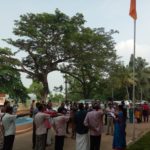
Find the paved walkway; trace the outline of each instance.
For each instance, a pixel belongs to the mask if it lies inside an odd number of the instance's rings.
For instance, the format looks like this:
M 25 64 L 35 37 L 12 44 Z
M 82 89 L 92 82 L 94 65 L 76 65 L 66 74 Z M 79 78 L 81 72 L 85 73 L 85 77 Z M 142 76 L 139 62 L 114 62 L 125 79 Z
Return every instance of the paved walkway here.
M 26 132 L 28 133 L 17 135 L 16 137 L 14 145 L 14 149 L 12 150 L 32 150 L 32 132 Z M 101 150 L 112 150 L 112 136 L 108 135 L 104 135 L 106 134 L 104 132 L 102 136 L 101 146 Z M 148 131 L 150 131 L 150 123 L 142 123 L 140 124 L 136 124 L 135 127 L 136 135 L 135 133 L 136 138 L 140 137 L 142 134 Z M 65 143 L 64 150 L 75 150 L 75 140 L 70 138 L 69 136 L 70 136 L 71 135 L 66 135 L 68 136 L 65 140 Z M 132 124 L 128 124 L 127 127 L 127 143 L 128 143 L 132 140 L 133 126 Z M 55 144 L 52 144 L 52 146 L 47 147 L 47 149 L 45 150 L 54 150 L 53 146 Z M 54 143 L 54 141 L 52 142 Z

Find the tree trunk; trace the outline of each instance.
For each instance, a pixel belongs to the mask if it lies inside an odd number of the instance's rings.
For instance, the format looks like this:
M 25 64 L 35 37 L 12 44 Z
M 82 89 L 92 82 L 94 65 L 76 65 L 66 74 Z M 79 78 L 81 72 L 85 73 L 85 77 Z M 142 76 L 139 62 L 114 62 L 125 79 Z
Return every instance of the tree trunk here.
M 83 92 L 82 90 L 83 94 L 83 98 L 86 99 L 87 99 L 87 94 L 86 89 L 86 85 L 83 84 L 82 87 Z
M 89 99 L 91 96 L 91 89 L 87 86 L 89 85 L 82 85 L 83 95 L 84 99 Z
M 128 86 L 126 86 L 127 97 L 129 101 L 130 98 L 128 88 Z
M 41 100 L 45 102 L 46 102 L 48 94 L 49 94 L 49 90 L 48 83 L 47 76 L 46 76 L 43 81 L 42 84 L 43 82 L 43 86 L 42 99 Z

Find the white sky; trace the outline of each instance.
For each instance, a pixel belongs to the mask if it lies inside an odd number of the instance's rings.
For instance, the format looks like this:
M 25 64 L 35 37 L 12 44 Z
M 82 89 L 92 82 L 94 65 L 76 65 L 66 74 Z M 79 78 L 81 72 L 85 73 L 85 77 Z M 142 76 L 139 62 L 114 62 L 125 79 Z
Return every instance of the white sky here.
M 0 0 L 0 43 L 0 47 L 12 47 L 1 40 L 2 39 L 13 38 L 12 30 L 14 26 L 14 20 L 18 20 L 20 15 L 23 14 L 32 12 L 33 13 L 39 13 L 43 12 L 54 13 L 55 9 L 57 8 L 61 11 L 70 16 L 74 15 L 78 12 L 83 14 L 85 18 L 86 22 L 86 26 L 93 27 L 91 28 L 98 27 L 103 27 L 107 30 L 114 29 L 120 32 L 114 36 L 116 43 L 117 54 L 123 57 L 120 59 L 126 63 L 129 61 L 130 56 L 133 51 L 133 20 L 129 15 L 129 10 L 130 0 Z M 150 33 L 150 0 L 137 0 L 137 12 L 138 16 L 137 23 L 137 35 L 136 52 L 136 56 L 140 56 L 146 59 L 150 63 Z M 58 86 L 65 83 L 61 75 L 57 72 L 53 72 L 48 76 L 50 90 L 52 90 L 54 86 Z M 28 87 L 31 83 L 31 80 L 27 80 L 23 74 L 22 79 L 24 85 Z

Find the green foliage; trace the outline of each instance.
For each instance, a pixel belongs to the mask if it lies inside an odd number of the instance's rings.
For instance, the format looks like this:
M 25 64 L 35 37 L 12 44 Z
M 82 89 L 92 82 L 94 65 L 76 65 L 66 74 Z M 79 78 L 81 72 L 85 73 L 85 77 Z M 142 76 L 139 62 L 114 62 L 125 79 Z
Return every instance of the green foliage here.
M 114 65 L 117 58 L 114 47 L 114 42 L 112 36 L 112 31 L 108 32 L 105 32 L 103 28 L 93 29 L 87 28 L 83 28 L 78 36 L 76 46 L 77 44 L 80 51 L 80 52 L 76 58 L 77 59 L 70 60 L 70 64 L 66 67 L 66 66 L 63 67 L 61 71 L 65 73 L 66 73 L 74 79 L 69 80 L 70 84 L 70 92 L 74 94 L 74 93 L 78 94 L 78 98 L 80 97 L 84 99 L 93 98 L 98 92 L 97 90 L 99 86 L 101 86 L 99 81 L 104 78 L 110 68 Z
M 92 29 L 84 26 L 85 21 L 83 15 L 78 13 L 74 16 L 70 17 L 56 9 L 54 14 L 45 13 L 37 14 L 29 13 L 20 16 L 20 19 L 15 21 L 15 25 L 13 32 L 17 39 L 7 39 L 6 42 L 14 46 L 19 49 L 14 54 L 7 48 L 0 48 L 0 69 L 2 69 L 1 76 L 9 78 L 13 76 L 15 80 L 13 80 L 19 84 L 16 88 L 20 85 L 20 89 L 24 91 L 22 85 L 21 87 L 20 75 L 15 75 L 14 71 L 16 70 L 27 73 L 29 78 L 30 78 L 37 82 L 30 87 L 29 91 L 35 93 L 39 99 L 46 100 L 48 94 L 50 93 L 47 78 L 48 74 L 57 70 L 68 75 L 69 87 L 69 98 L 74 100 L 79 99 L 96 98 L 101 99 L 112 96 L 119 98 L 132 98 L 132 85 L 136 84 L 136 98 L 140 99 L 140 91 L 143 91 L 142 95 L 145 99 L 149 97 L 150 86 L 150 70 L 146 61 L 140 57 L 135 60 L 136 79 L 133 82 L 132 76 L 132 68 L 133 60 L 132 62 L 133 55 L 127 67 L 119 63 L 118 60 L 115 49 L 115 43 L 113 38 L 113 34 L 118 32 L 113 30 L 107 32 L 102 28 Z M 15 59 L 14 55 L 23 51 L 25 54 L 21 61 Z M 13 81 L 12 81 L 8 83 L 14 85 Z M 54 89 L 58 91 L 59 87 Z M 59 90 L 63 90 L 61 86 Z
M 15 40 L 11 39 L 4 40 L 8 43 L 18 48 L 17 52 L 24 51 L 26 55 L 21 62 L 21 67 L 20 71 L 27 73 L 29 78 L 31 78 L 43 84 L 43 98 L 44 100 L 49 92 L 47 77 L 49 73 L 53 71 L 58 70 L 59 64 L 67 61 L 76 57 L 77 48 L 75 44 L 76 35 L 81 29 L 85 21 L 82 14 L 79 13 L 72 17 L 66 15 L 58 10 L 56 9 L 55 14 L 41 13 L 43 14 L 36 14 L 30 13 L 20 16 L 20 20 L 15 20 L 15 27 L 13 33 L 19 38 Z
M 130 65 L 124 66 L 123 64 L 119 64 L 112 68 L 109 72 L 108 84 L 110 88 L 109 89 L 110 92 L 112 88 L 114 91 L 114 97 L 118 99 L 132 99 L 132 97 L 133 83 L 135 86 L 135 93 L 136 99 L 140 100 L 142 96 L 144 98 L 142 99 L 147 99 L 150 97 L 149 92 L 150 88 L 149 84 L 150 82 L 150 69 L 148 66 L 148 64 L 144 58 L 138 57 L 135 60 L 135 77 L 133 81 L 133 62 L 133 57 L 131 54 L 131 58 L 129 64 Z M 142 92 L 141 94 L 141 90 L 142 88 Z
M 42 83 L 36 82 L 38 81 L 33 81 L 33 82 L 28 89 L 28 93 L 34 93 L 39 101 L 40 100 L 42 99 L 43 87 Z
M 59 102 L 64 101 L 65 97 L 64 99 L 64 95 L 60 94 L 55 94 L 57 93 L 53 94 L 50 94 L 49 96 L 49 100 L 51 100 L 53 102 Z
M 0 80 L 0 93 L 4 93 L 9 94 L 9 96 L 17 101 L 20 99 L 23 103 L 28 97 L 27 95 L 27 91 L 26 89 L 23 85 L 21 81 L 20 74 L 14 67 L 17 64 L 19 64 L 19 61 L 17 59 L 13 58 L 12 59 L 12 54 L 10 50 L 7 48 L 0 48 Z
M 140 139 L 132 145 L 127 148 L 127 150 L 149 150 L 150 148 L 150 141 L 149 143 L 150 136 L 150 132 L 145 135 Z
M 136 57 L 138 58 L 135 58 L 135 72 L 136 84 L 135 88 L 136 92 L 135 91 L 136 95 L 136 98 L 140 100 L 141 99 L 148 99 L 150 96 L 149 92 L 150 90 L 150 69 L 149 65 L 146 61 L 146 60 L 140 57 Z M 133 56 L 132 54 L 130 59 L 129 66 L 130 67 L 132 67 L 133 63 Z

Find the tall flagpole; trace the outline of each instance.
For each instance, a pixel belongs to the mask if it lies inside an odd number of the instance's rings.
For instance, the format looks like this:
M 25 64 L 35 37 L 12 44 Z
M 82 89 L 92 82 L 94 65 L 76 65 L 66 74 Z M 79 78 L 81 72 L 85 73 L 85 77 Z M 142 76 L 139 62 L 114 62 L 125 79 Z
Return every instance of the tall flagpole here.
M 132 99 L 133 103 L 133 142 L 135 139 L 135 117 L 134 113 L 135 109 L 135 81 L 134 83 L 135 79 L 135 62 L 136 48 L 136 20 L 134 20 L 134 34 L 133 49 L 133 95 Z
M 134 19 L 134 34 L 133 49 L 133 95 L 132 99 L 133 105 L 133 138 L 132 136 L 133 140 L 132 138 L 133 142 L 135 139 L 135 117 L 134 113 L 135 107 L 135 81 L 134 83 L 135 79 L 135 60 L 136 46 L 136 21 L 137 17 L 136 6 L 136 0 L 131 0 L 130 7 L 129 15 Z

